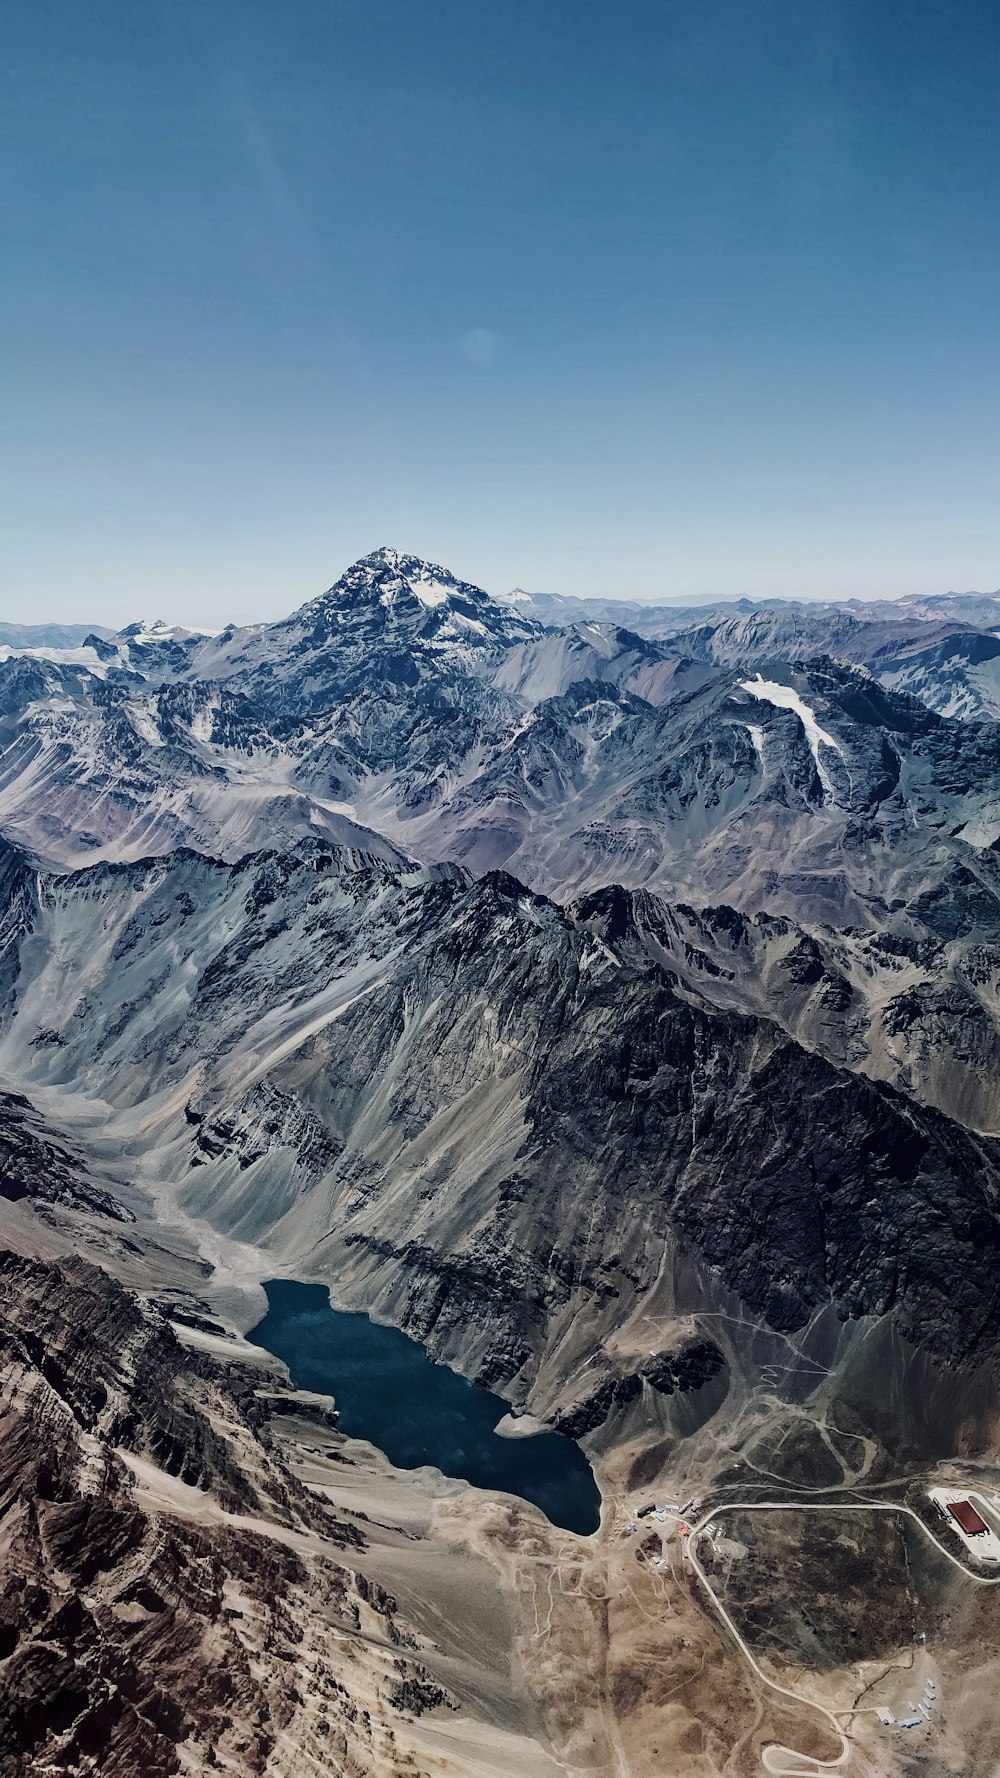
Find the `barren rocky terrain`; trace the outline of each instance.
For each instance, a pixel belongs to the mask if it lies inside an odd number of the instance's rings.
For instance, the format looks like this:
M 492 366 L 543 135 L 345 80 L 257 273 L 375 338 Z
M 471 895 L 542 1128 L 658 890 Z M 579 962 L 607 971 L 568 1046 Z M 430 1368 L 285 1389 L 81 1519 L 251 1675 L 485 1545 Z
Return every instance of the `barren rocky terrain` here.
M 213 1772 L 443 1778 L 752 1778 L 790 1747 L 811 1776 L 850 1737 L 846 1778 L 937 1778 L 997 1763 L 995 1597 L 909 1522 L 828 1523 L 793 1506 L 923 1500 L 931 1474 L 998 1490 L 1000 752 L 990 686 L 1000 609 L 653 614 L 562 612 L 540 600 L 497 601 L 439 568 L 382 549 L 283 623 L 209 637 L 154 624 L 6 650 L 0 669 L 0 1563 L 0 1772 Z M 373 1312 L 588 1451 L 604 1496 L 601 1529 L 590 1539 L 557 1530 L 528 1504 L 427 1471 L 397 1472 L 247 1340 L 271 1276 L 323 1282 L 339 1306 Z M 903 1739 L 864 1700 L 879 1665 L 940 1678 L 937 1725 Z M 761 1665 L 749 1661 L 692 1567 L 682 1524 L 719 1520 L 697 1545 Z M 739 1514 L 778 1493 L 788 1519 Z

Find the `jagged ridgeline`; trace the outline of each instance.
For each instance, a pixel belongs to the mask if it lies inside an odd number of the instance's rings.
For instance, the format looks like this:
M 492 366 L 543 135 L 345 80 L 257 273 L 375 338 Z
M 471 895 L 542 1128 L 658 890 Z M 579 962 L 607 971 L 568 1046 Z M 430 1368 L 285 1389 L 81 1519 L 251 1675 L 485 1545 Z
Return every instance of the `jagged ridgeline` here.
M 4 1066 L 8 1084 L 125 1186 L 150 1185 L 160 1202 L 381 1307 L 450 1358 L 575 1429 L 613 1439 L 620 1420 L 703 1417 L 761 1356 L 753 1341 L 792 1337 L 810 1376 L 832 1359 L 867 1400 L 882 1362 L 907 1369 L 913 1347 L 947 1365 L 987 1363 L 993 1340 L 1000 906 L 996 600 L 684 612 L 490 596 L 444 569 L 383 548 L 284 622 L 206 635 L 153 622 L 108 635 L 45 637 L 0 663 L 0 820 L 13 843 L 3 874 Z M 972 1383 L 940 1410 L 930 1383 L 893 1416 L 919 1443 L 980 1410 Z M 644 1303 L 665 1331 L 652 1352 L 635 1315 Z M 843 1330 L 869 1318 L 884 1331 L 853 1344 Z
M 383 548 L 282 623 L 203 634 L 156 621 L 105 632 L 0 635 L 0 1250 L 0 1728 L 1 1778 L 65 1771 L 369 1774 L 668 1770 L 697 1755 L 714 1772 L 793 1732 L 710 1628 L 678 1543 L 633 1502 L 668 1477 L 676 1504 L 717 1491 L 925 1488 L 929 1461 L 996 1453 L 1000 1317 L 1000 603 L 995 599 L 675 610 L 488 594 L 443 569 Z M 332 1284 L 339 1308 L 371 1311 L 539 1420 L 583 1441 L 604 1496 L 600 1530 L 584 1539 L 495 1488 L 474 1492 L 432 1468 L 398 1471 L 237 1336 L 261 1315 L 260 1278 Z M 963 1695 L 993 1695 L 986 1611 L 955 1640 L 979 1661 Z M 954 1769 L 996 1742 L 973 1712 Z M 737 1517 L 725 1562 L 745 1558 L 756 1533 Z M 906 1558 L 906 1623 L 923 1582 Z
M 6 1775 L 99 1772 L 113 1778 L 225 1769 L 249 1775 L 326 1768 L 356 1775 L 371 1769 L 400 1714 L 451 1701 L 412 1655 L 417 1641 L 391 1594 L 365 1574 L 367 1541 L 354 1516 L 335 1515 L 292 1475 L 272 1426 L 272 1413 L 306 1415 L 309 1405 L 278 1385 L 265 1396 L 259 1373 L 232 1363 L 222 1366 L 183 1347 L 163 1318 L 97 1267 L 72 1258 L 59 1265 L 0 1250 L 0 1507 L 4 1587 L 0 1607 L 0 1769 Z M 33 1185 L 45 1175 L 45 1161 L 36 1155 Z
M 30 1102 L 105 1157 L 126 1147 L 131 1176 L 157 1186 L 163 1204 L 267 1251 L 287 1274 L 322 1277 L 402 1323 L 435 1351 L 569 1430 L 606 1442 L 650 1421 L 683 1430 L 703 1419 L 780 1349 L 792 1392 L 813 1389 L 823 1368 L 888 1441 L 913 1449 L 951 1442 L 964 1422 L 988 1431 L 984 1374 L 993 1361 L 1000 1303 L 996 1201 L 1000 1145 L 906 1093 L 831 1062 L 761 1015 L 694 1003 L 632 897 L 618 891 L 562 908 L 497 871 L 478 879 L 456 866 L 404 867 L 314 840 L 228 864 L 182 850 L 166 859 L 45 876 L 12 850 L 5 853 L 2 968 L 6 999 L 0 1066 Z M 664 1333 L 655 1352 L 630 1330 L 651 1313 Z

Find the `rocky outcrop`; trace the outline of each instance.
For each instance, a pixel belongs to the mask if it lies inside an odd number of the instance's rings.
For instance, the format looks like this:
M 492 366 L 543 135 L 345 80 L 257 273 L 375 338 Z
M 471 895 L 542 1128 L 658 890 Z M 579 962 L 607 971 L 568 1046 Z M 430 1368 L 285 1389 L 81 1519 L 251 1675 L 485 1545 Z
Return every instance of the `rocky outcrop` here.
M 719 1376 L 725 1365 L 724 1355 L 711 1340 L 694 1341 L 674 1352 L 662 1352 L 653 1356 L 636 1371 L 610 1377 L 589 1395 L 556 1415 L 554 1423 L 559 1431 L 578 1440 L 601 1427 L 615 1411 L 639 1400 L 645 1384 L 664 1396 L 699 1391 Z
M 135 1220 L 132 1213 L 113 1192 L 99 1189 L 90 1179 L 84 1160 L 67 1145 L 53 1141 L 27 1099 L 14 1093 L 0 1093 L 0 1198 L 13 1203 L 24 1201 L 43 1217 L 58 1207 L 91 1211 L 121 1223 Z
M 162 1319 L 93 1266 L 73 1259 L 59 1266 L 3 1252 L 0 1256 L 0 1556 L 5 1585 L 0 1610 L 0 1772 L 7 1778 L 42 1778 L 42 1773 L 101 1773 L 103 1778 L 228 1771 L 291 1778 L 307 1769 L 331 1769 L 355 1778 L 380 1768 L 378 1757 L 399 1716 L 454 1704 L 448 1692 L 407 1649 L 418 1646 L 394 1597 L 350 1564 L 364 1544 L 360 1532 L 295 1480 L 268 1428 L 279 1390 L 261 1396 L 251 1373 L 220 1367 L 180 1346 Z
M 600 890 L 574 903 L 573 916 L 634 966 L 656 967 L 699 1005 L 747 1012 L 776 1021 L 788 1034 L 836 1064 L 903 1087 L 909 1096 L 946 1112 L 972 1128 L 995 1132 L 1000 1120 L 1000 1030 L 995 982 L 996 947 L 984 936 L 991 928 L 993 903 L 976 876 L 966 883 L 955 873 L 946 892 L 908 905 L 891 931 L 877 933 L 819 925 L 807 928 L 787 917 L 762 910 L 751 916 L 728 906 L 671 905 L 648 891 Z

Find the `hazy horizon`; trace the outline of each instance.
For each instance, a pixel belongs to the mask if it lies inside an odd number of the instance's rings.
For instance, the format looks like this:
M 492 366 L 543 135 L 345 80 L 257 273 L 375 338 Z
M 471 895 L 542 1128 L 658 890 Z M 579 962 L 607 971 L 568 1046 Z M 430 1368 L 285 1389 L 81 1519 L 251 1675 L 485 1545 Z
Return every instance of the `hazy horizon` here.
M 84 612 L 82 601 L 76 600 L 62 611 L 38 615 L 34 608 L 26 615 L 13 615 L 4 601 L 0 599 L 0 624 L 15 626 L 86 625 L 113 633 L 135 622 L 163 622 L 189 628 L 218 631 L 229 626 L 278 622 L 329 588 L 352 563 L 345 562 L 337 575 L 305 591 L 288 605 L 263 610 L 254 616 L 220 615 L 210 618 L 203 609 L 198 616 L 182 615 L 172 606 L 130 608 L 127 614 L 110 618 L 97 611 Z M 718 608 L 748 602 L 759 604 L 863 604 L 882 601 L 895 604 L 907 599 L 1000 597 L 1000 589 L 986 587 L 979 589 L 944 588 L 929 592 L 899 592 L 889 595 L 874 594 L 868 601 L 851 594 L 827 598 L 821 595 L 762 595 L 737 594 L 706 599 L 677 593 L 661 596 L 626 590 L 560 594 L 556 596 L 679 608 L 697 607 Z M 504 599 L 519 591 L 535 598 L 551 596 L 552 589 L 538 586 L 526 587 L 519 581 L 514 587 L 485 587 L 492 597 Z M 482 581 L 446 562 L 434 563 L 481 587 Z

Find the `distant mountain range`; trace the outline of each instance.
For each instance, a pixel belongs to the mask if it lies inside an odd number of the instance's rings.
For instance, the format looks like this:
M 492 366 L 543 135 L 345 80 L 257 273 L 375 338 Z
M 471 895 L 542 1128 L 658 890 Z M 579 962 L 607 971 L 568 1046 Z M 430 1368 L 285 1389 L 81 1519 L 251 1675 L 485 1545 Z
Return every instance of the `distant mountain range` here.
M 562 627 L 581 621 L 624 623 L 645 636 L 670 636 L 710 620 L 767 612 L 799 614 L 805 618 L 842 613 L 863 621 L 896 620 L 954 621 L 988 629 L 1000 622 L 1000 592 L 929 595 L 904 595 L 896 599 L 864 600 L 852 597 L 840 600 L 742 598 L 695 602 L 678 599 L 659 604 L 654 601 L 530 593 L 519 587 L 501 599 L 544 623 Z
M 648 640 L 669 644 L 678 652 L 699 661 L 725 665 L 757 665 L 773 660 L 806 660 L 826 655 L 847 665 L 865 666 L 889 688 L 912 690 L 941 713 L 973 718 L 1000 715 L 1000 594 L 913 596 L 894 601 L 738 601 L 702 606 L 660 605 L 517 593 L 510 596 L 514 609 L 547 625 L 563 628 L 589 623 L 622 625 Z
M 80 645 L 93 633 L 104 638 L 113 632 L 99 626 L 88 625 L 30 624 L 26 625 L 0 623 L 0 647 L 19 650 L 44 649 L 72 649 Z
M 924 761 L 901 776 L 897 764 L 925 731 L 930 749 L 992 759 L 992 719 L 1000 697 L 1000 633 L 935 616 L 913 601 L 888 618 L 835 608 L 776 606 L 717 613 L 658 637 L 596 618 L 557 627 L 417 559 L 382 549 L 356 564 L 325 593 L 282 622 L 208 634 L 157 623 L 9 653 L 0 666 L 0 820 L 8 834 L 57 867 L 104 857 L 138 858 L 184 843 L 228 857 L 308 831 L 379 853 L 514 868 L 547 893 L 609 882 L 698 890 L 709 847 L 714 879 L 728 894 L 735 867 L 716 856 L 720 823 L 756 821 L 762 776 L 786 826 L 804 804 L 811 849 L 843 810 L 886 805 L 889 778 L 904 799 L 935 770 Z M 747 670 L 772 671 L 820 704 L 839 736 L 822 774 L 795 713 L 745 689 Z M 993 820 L 992 763 L 962 810 L 979 832 Z M 804 885 L 766 890 L 771 903 L 803 905 Z M 927 714 L 977 725 L 977 734 L 933 723 Z M 763 855 L 756 845 L 740 877 L 759 875 Z

